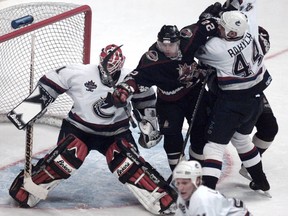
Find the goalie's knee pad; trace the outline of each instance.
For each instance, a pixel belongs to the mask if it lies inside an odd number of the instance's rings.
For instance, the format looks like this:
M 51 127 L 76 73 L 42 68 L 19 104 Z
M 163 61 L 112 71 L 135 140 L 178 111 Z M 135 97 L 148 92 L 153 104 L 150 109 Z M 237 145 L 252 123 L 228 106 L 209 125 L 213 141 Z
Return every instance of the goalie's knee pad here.
M 129 189 L 137 198 L 142 205 L 149 211 L 154 214 L 173 213 L 175 204 L 177 197 L 177 193 L 169 185 L 159 173 L 147 162 L 143 159 L 133 147 L 132 145 L 125 140 L 119 140 L 111 145 L 106 154 L 107 163 L 111 172 L 116 173 L 120 181 L 124 184 L 126 184 Z
M 76 137 L 70 134 L 59 142 L 56 148 L 54 149 L 48 154 L 43 158 L 39 160 L 37 164 L 32 169 L 32 179 L 35 184 L 39 185 L 49 191 L 56 187 L 60 182 L 61 180 L 69 178 L 82 164 L 88 153 L 87 146 L 80 140 Z M 13 198 L 19 203 L 21 207 L 32 207 L 36 205 L 40 200 L 40 199 L 31 194 L 26 191 L 23 185 L 24 175 L 24 170 L 16 177 L 9 190 L 9 195 Z

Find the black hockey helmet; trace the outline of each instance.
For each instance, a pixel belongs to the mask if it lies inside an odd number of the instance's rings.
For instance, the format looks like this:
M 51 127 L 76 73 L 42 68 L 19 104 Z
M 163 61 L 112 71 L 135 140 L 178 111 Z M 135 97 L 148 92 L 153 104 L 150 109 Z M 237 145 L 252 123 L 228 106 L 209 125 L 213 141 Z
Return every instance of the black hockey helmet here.
M 161 29 L 159 33 L 158 34 L 158 39 L 160 42 L 167 43 L 172 43 L 177 42 L 180 38 L 180 33 L 176 25 L 164 25 Z

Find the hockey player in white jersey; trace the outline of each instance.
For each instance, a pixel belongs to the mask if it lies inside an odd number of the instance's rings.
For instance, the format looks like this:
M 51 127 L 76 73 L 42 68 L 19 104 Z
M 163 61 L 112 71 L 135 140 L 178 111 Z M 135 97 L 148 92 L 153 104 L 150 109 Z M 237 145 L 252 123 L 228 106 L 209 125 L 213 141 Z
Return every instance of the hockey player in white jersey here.
M 264 108 L 255 125 L 256 131 L 252 138 L 252 142 L 257 148 L 262 158 L 264 152 L 270 147 L 278 132 L 278 125 L 277 120 L 274 114 L 270 104 L 265 94 L 263 98 L 264 102 Z M 265 29 L 259 25 L 259 43 L 264 56 L 266 55 L 270 49 L 270 39 L 269 32 Z M 223 10 L 227 11 L 236 10 L 240 10 L 240 4 L 236 4 L 228 1 L 223 6 Z M 252 180 L 246 169 L 242 164 L 239 173 L 247 179 Z
M 252 215 L 247 209 L 242 201 L 238 199 L 234 198 L 227 198 L 219 192 L 207 187 L 202 184 L 202 169 L 200 163 L 196 161 L 181 161 L 176 167 L 173 172 L 173 182 L 177 189 L 178 195 L 177 204 L 177 208 L 175 216 L 250 216 Z
M 256 0 L 228 0 L 225 5 L 231 4 L 240 10 L 223 12 L 218 21 L 219 37 L 213 37 L 203 46 L 196 52 L 196 56 L 202 63 L 216 68 L 218 86 L 217 93 L 217 98 L 214 104 L 208 124 L 207 137 L 209 142 L 204 146 L 203 181 L 208 186 L 214 189 L 220 176 L 224 151 L 226 146 L 230 140 L 237 150 L 243 164 L 253 179 L 249 187 L 254 190 L 259 190 L 268 191 L 270 187 L 262 168 L 262 164 L 260 155 L 257 149 L 253 144 L 249 136 L 257 120 L 263 109 L 263 92 L 271 82 L 271 77 L 266 68 L 263 62 L 264 54 L 260 46 L 258 39 L 258 25 L 256 21 Z
M 37 88 L 44 88 L 43 97 L 56 99 L 61 94 L 66 93 L 73 99 L 74 103 L 66 119 L 64 118 L 59 135 L 57 146 L 34 166 L 32 170 L 32 178 L 33 182 L 49 191 L 58 185 L 61 181 L 70 177 L 82 164 L 84 160 L 91 150 L 96 150 L 106 157 L 107 163 L 110 171 L 118 177 L 120 182 L 127 186 L 147 210 L 154 214 L 163 214 L 173 212 L 177 195 L 175 191 L 169 186 L 161 175 L 147 162 L 140 156 L 136 144 L 129 128 L 129 121 L 131 108 L 128 103 L 126 107 L 120 108 L 116 108 L 112 102 L 111 92 L 113 92 L 113 86 L 127 74 L 128 71 L 122 69 L 125 59 L 121 49 L 112 43 L 101 50 L 100 57 L 100 65 L 93 65 L 73 64 L 51 71 L 46 74 L 39 80 Z M 155 111 L 155 101 L 156 97 L 153 88 L 142 94 L 135 95 L 134 102 L 134 108 L 139 109 L 140 115 L 146 122 L 151 120 L 150 124 L 154 129 L 158 128 L 152 118 L 157 116 L 148 114 Z M 33 207 L 40 201 L 39 197 L 27 192 L 23 186 L 23 171 L 16 177 L 9 190 L 10 195 L 18 202 L 21 207 Z M 150 141 L 149 133 L 144 135 L 145 139 L 141 144 L 154 145 L 161 140 L 155 136 L 155 130 L 153 136 Z M 103 62 L 108 59 L 107 68 L 103 68 Z M 73 184 L 69 188 L 73 191 Z M 114 54 L 110 57 L 109 53 Z M 148 131 L 152 132 L 151 127 Z

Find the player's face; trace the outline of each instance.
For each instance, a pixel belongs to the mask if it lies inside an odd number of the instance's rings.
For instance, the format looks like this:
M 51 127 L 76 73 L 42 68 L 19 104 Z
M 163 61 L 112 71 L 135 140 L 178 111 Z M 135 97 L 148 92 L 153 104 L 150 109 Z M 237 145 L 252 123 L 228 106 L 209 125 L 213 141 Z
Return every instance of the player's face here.
M 224 27 L 220 24 L 218 26 L 218 33 L 220 37 L 226 39 L 226 40 L 230 40 L 236 37 L 237 37 L 237 33 L 233 31 L 231 31 L 227 32 Z
M 182 197 L 185 201 L 187 201 L 189 200 L 191 196 L 197 188 L 196 187 L 192 182 L 191 179 L 187 179 L 179 178 L 177 180 L 176 178 L 175 184 L 178 191 L 178 195 Z
M 179 46 L 179 41 L 172 43 L 165 43 L 158 41 L 157 40 L 157 44 L 158 46 L 160 51 L 163 52 L 166 57 L 171 58 L 176 58 L 178 56 Z
M 220 37 L 222 38 L 226 38 L 226 34 L 225 30 L 223 26 L 219 24 L 218 27 L 218 32 Z

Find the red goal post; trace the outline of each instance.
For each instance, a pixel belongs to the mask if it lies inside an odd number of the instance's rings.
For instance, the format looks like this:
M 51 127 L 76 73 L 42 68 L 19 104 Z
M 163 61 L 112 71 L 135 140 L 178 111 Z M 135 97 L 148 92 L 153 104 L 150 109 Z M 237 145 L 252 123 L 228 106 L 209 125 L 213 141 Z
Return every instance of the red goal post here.
M 50 70 L 59 68 L 72 63 L 81 63 L 88 64 L 90 60 L 91 28 L 92 15 L 91 8 L 86 5 L 77 5 L 68 3 L 46 2 L 36 2 L 16 5 L 0 10 L 0 110 L 0 122 L 8 122 L 6 114 L 28 96 L 30 85 L 35 86 L 41 76 Z M 61 119 L 66 116 L 72 105 L 72 100 L 64 93 L 50 106 L 45 114 L 41 119 L 41 122 L 52 125 L 59 125 Z M 11 22 L 29 15 L 33 17 L 33 22 L 29 24 L 23 25 L 18 28 L 12 27 Z M 31 80 L 30 72 L 33 65 L 33 80 Z

